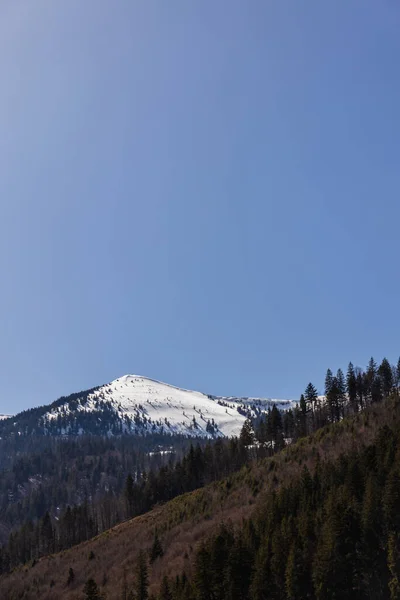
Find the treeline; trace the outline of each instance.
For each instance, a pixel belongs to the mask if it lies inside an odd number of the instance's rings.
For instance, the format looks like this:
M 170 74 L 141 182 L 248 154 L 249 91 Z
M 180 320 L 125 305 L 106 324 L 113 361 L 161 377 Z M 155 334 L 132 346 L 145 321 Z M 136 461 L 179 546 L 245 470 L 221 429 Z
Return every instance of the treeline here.
M 296 408 L 281 413 L 275 406 L 269 410 L 266 416 L 262 416 L 253 423 L 254 432 L 252 434 L 249 422 L 246 426 L 246 437 L 251 444 L 253 434 L 256 441 L 280 451 L 285 445 L 307 435 L 326 425 L 339 421 L 347 415 L 354 414 L 375 403 L 380 402 L 394 392 L 398 393 L 400 385 L 400 359 L 395 367 L 384 357 L 379 367 L 373 357 L 371 358 L 365 371 L 349 362 L 346 376 L 340 368 L 335 375 L 329 368 L 326 373 L 324 394 L 319 395 L 316 388 L 312 383 L 308 384 Z
M 208 443 L 203 447 L 199 444 L 191 447 L 181 460 L 171 461 L 162 465 L 156 470 L 129 472 L 120 493 L 109 490 L 96 500 L 85 498 L 79 505 L 69 506 L 52 516 L 48 510 L 40 520 L 28 520 L 17 530 L 11 533 L 8 543 L 0 551 L 0 573 L 8 571 L 19 564 L 38 559 L 41 556 L 68 548 L 88 539 L 126 519 L 146 512 L 159 503 L 163 502 L 217 480 L 241 468 L 249 459 L 249 454 L 262 456 L 266 454 L 263 448 L 255 449 L 248 449 L 242 440 L 235 438 L 229 440 L 219 439 L 212 443 Z

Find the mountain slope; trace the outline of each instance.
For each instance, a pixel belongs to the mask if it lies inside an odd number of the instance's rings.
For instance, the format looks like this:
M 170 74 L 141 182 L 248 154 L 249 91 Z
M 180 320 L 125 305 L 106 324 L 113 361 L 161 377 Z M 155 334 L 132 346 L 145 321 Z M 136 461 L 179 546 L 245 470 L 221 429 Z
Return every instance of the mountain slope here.
M 369 468 L 375 473 L 388 472 L 396 454 L 396 438 L 400 448 L 400 409 L 398 397 L 377 405 L 370 406 L 366 411 L 324 428 L 294 444 L 272 458 L 252 464 L 226 479 L 175 499 L 141 516 L 120 525 L 81 545 L 53 556 L 41 558 L 36 565 L 28 565 L 0 578 L 0 593 L 6 598 L 20 597 L 52 600 L 82 597 L 83 584 L 91 576 L 102 586 L 109 600 L 121 598 L 124 569 L 130 587 L 134 576 L 134 567 L 139 550 L 150 548 L 157 530 L 165 553 L 151 568 L 152 591 L 156 593 L 163 574 L 173 577 L 184 570 L 190 577 L 193 567 L 193 560 L 199 543 L 215 533 L 220 522 L 240 525 L 248 517 L 266 518 L 266 508 L 276 495 L 272 493 L 285 488 L 289 491 L 304 478 L 304 466 L 312 476 L 324 466 L 325 472 L 333 472 L 340 482 L 347 473 L 342 474 L 343 456 L 352 457 L 352 478 L 359 478 L 357 467 L 359 457 L 364 456 L 365 476 L 369 476 Z M 378 440 L 388 442 L 384 452 L 374 450 Z M 74 582 L 67 586 L 68 572 L 71 567 L 75 575 Z M 278 552 L 284 540 L 280 532 L 275 552 Z M 282 556 L 276 564 L 286 565 L 286 558 Z M 305 489 L 313 485 L 306 477 L 304 483 Z M 292 510 L 290 503 L 286 502 L 281 509 Z M 320 495 L 325 487 L 319 486 Z M 286 598 L 282 587 L 282 598 Z M 330 564 L 328 557 L 325 564 Z
M 125 375 L 103 386 L 60 399 L 48 406 L 21 413 L 12 418 L 0 423 L 0 435 L 14 434 L 23 435 L 34 433 L 58 435 L 92 433 L 107 435 L 117 435 L 123 433 L 130 433 L 143 435 L 151 433 L 181 434 L 192 437 L 215 437 L 239 435 L 240 431 L 247 416 L 256 416 L 267 411 L 275 404 L 282 410 L 290 408 L 294 405 L 293 401 L 253 398 L 221 397 L 206 395 L 199 392 L 186 390 L 148 378 L 134 375 Z

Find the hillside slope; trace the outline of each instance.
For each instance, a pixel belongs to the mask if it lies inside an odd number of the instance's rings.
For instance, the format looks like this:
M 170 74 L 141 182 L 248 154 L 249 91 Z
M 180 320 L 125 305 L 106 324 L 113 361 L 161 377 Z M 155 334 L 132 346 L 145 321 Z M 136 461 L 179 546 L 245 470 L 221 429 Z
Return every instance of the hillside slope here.
M 92 433 L 104 435 L 118 435 L 125 433 L 144 435 L 150 433 L 178 434 L 194 437 L 208 438 L 239 435 L 240 431 L 247 416 L 256 416 L 266 411 L 274 405 L 283 410 L 290 408 L 296 403 L 289 400 L 280 400 L 256 398 L 219 397 L 183 389 L 148 378 L 134 375 L 125 375 L 103 386 L 62 398 L 50 405 L 24 412 L 0 422 L 0 436 L 37 434 L 60 435 L 80 435 L 86 433 Z
M 341 464 L 339 457 L 351 453 L 356 456 L 373 443 L 382 427 L 386 426 L 388 431 L 395 431 L 400 422 L 399 399 L 395 397 L 379 405 L 373 405 L 364 412 L 322 429 L 271 458 L 255 463 L 229 478 L 178 498 L 143 515 L 120 525 L 81 545 L 56 555 L 40 559 L 36 565 L 28 565 L 0 578 L 0 596 L 8 600 L 16 598 L 49 600 L 82 598 L 83 583 L 91 576 L 99 583 L 109 600 L 121 598 L 123 574 L 125 570 L 128 585 L 132 584 L 134 566 L 139 550 L 150 548 L 157 530 L 165 554 L 155 562 L 151 569 L 151 590 L 157 592 L 162 575 L 174 576 L 184 570 L 190 576 L 194 552 L 200 542 L 215 532 L 219 523 L 230 521 L 239 525 L 247 518 L 258 512 L 263 515 L 263 507 L 271 496 L 271 492 L 299 480 L 306 465 L 312 476 L 317 465 L 331 461 Z M 74 570 L 74 581 L 67 586 L 69 568 Z M 390 437 L 385 431 L 383 438 Z

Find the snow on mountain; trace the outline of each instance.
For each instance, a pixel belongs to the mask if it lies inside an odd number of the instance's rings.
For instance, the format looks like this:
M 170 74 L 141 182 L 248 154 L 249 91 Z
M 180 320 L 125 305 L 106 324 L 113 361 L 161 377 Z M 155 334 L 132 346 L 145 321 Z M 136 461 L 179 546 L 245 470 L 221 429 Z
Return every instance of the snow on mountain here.
M 57 402 L 43 417 L 43 423 L 54 424 L 57 419 L 60 423 L 69 418 L 70 423 L 73 412 L 75 423 L 84 422 L 84 418 L 91 413 L 99 414 L 98 419 L 102 421 L 104 411 L 119 423 L 119 431 L 142 434 L 151 433 L 166 433 L 205 437 L 235 436 L 239 435 L 247 415 L 254 416 L 268 410 L 274 403 L 282 411 L 295 405 L 294 401 L 254 398 L 218 397 L 183 389 L 145 377 L 134 375 L 126 375 L 92 391 L 83 398 L 61 404 Z M 59 433 L 71 433 L 70 424 Z M 85 433 L 85 427 L 80 425 L 77 433 Z M 115 433 L 115 428 L 109 433 Z

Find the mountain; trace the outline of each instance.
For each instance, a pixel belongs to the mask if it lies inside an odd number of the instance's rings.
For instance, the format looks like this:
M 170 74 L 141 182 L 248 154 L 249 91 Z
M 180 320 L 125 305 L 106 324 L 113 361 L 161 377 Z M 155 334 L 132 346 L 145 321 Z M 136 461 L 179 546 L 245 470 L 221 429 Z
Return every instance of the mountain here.
M 141 435 L 152 434 L 177 434 L 193 437 L 212 438 L 239 435 L 246 417 L 256 417 L 266 412 L 275 405 L 281 410 L 286 410 L 296 404 L 292 401 L 261 398 L 235 397 L 220 397 L 187 390 L 152 379 L 135 375 L 125 375 L 105 385 L 61 398 L 49 405 L 25 411 L 0 423 L 0 436 L 37 434 L 42 435 L 79 435 L 87 433 L 106 435 L 119 435 L 125 433 Z
M 117 526 L 78 546 L 34 560 L 0 577 L 0 597 L 50 600 L 84 598 L 83 585 L 90 579 L 94 580 L 108 600 L 124 599 L 137 582 L 139 552 L 144 551 L 149 559 L 150 592 L 160 600 L 237 599 L 320 600 L 340 599 L 395 598 L 390 589 L 399 590 L 400 521 L 398 515 L 400 459 L 400 402 L 397 394 L 387 400 L 330 424 L 301 439 L 270 458 L 249 462 L 242 470 L 200 489 L 180 496 L 144 514 Z M 164 576 L 168 577 L 169 594 L 164 594 Z M 28 528 L 21 539 L 26 544 Z

